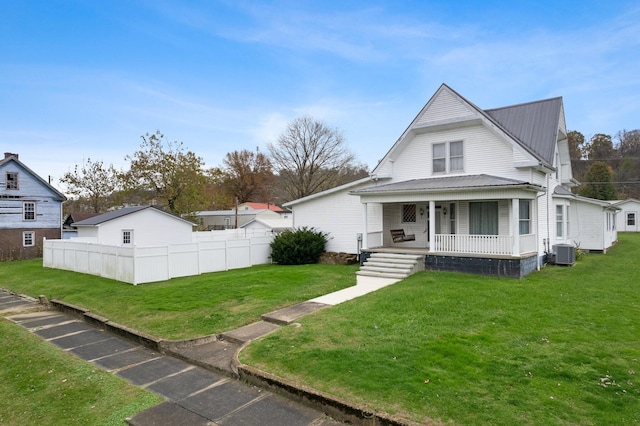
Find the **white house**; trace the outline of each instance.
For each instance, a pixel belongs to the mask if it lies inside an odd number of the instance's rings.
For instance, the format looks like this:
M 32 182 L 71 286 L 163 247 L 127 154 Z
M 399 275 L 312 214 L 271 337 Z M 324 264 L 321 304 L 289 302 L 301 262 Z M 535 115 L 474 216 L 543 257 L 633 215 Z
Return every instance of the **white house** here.
M 617 215 L 617 230 L 620 232 L 636 232 L 640 231 L 640 227 L 637 222 L 640 218 L 640 201 L 632 198 L 627 200 L 612 202 L 613 205 L 621 210 Z
M 39 176 L 19 160 L 18 154 L 6 153 L 0 163 L 0 260 L 32 258 L 42 256 L 43 239 L 60 238 L 62 230 L 62 205 L 66 199 L 64 195 Z
M 111 246 L 137 246 L 141 247 L 179 243 L 192 243 L 193 223 L 158 209 L 152 206 L 133 206 L 124 208 L 76 222 L 72 225 L 78 230 L 77 240 L 90 241 L 96 244 Z
M 439 270 L 460 270 L 485 274 L 521 277 L 539 268 L 547 260 L 547 253 L 558 247 L 589 243 L 590 249 L 605 251 L 616 239 L 615 226 L 605 224 L 606 217 L 613 218 L 616 209 L 601 201 L 572 196 L 570 188 L 579 184 L 572 176 L 563 103 L 560 97 L 483 111 L 443 83 L 367 178 L 284 204 L 294 211 L 294 227 L 309 226 L 330 233 L 327 251 L 363 252 L 364 258 L 376 251 L 412 252 L 424 254 L 424 268 Z M 585 225 L 591 221 L 604 225 L 596 231 L 604 235 L 598 239 L 593 228 Z

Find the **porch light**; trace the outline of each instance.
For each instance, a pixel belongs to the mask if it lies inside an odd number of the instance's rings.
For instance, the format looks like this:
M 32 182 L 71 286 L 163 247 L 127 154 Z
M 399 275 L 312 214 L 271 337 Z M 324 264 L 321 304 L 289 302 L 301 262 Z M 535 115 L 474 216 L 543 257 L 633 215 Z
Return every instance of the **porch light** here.
M 421 208 L 419 210 L 420 215 L 423 216 L 424 214 L 424 210 L 425 209 Z
M 444 216 L 445 214 L 445 217 L 447 213 L 447 209 L 445 206 L 442 210 Z

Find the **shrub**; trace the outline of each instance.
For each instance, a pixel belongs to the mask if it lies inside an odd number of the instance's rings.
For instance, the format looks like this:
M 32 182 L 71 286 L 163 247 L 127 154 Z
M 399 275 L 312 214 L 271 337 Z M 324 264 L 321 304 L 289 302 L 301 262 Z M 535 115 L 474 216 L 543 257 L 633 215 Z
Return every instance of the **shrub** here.
M 283 265 L 291 265 L 310 264 L 317 263 L 321 254 L 324 250 L 328 234 L 318 231 L 313 228 L 302 227 L 292 231 L 286 231 L 276 236 L 270 245 L 272 250 L 272 258 L 273 262 Z

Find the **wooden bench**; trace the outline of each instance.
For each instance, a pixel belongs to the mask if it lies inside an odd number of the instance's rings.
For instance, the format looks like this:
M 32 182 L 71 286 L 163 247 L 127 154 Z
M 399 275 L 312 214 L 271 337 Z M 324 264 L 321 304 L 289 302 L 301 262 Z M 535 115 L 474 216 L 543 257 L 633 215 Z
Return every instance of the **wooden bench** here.
M 403 229 L 391 229 L 390 232 L 394 243 L 399 243 L 409 241 L 414 241 L 415 239 L 415 234 L 413 234 L 405 235 L 405 233 Z

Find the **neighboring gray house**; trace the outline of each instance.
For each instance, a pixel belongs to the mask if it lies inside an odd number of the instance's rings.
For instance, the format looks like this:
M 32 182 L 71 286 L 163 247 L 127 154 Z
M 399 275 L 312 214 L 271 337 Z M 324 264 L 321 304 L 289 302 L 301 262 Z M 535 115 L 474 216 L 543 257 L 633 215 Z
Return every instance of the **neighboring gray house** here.
M 196 216 L 200 225 L 208 230 L 218 230 L 239 228 L 256 219 L 278 219 L 282 218 L 281 214 L 272 210 L 265 209 L 255 210 L 249 208 L 247 209 L 230 210 L 208 211 L 197 212 Z
M 18 154 L 4 153 L 4 159 L 0 161 L 0 260 L 33 258 L 42 256 L 43 239 L 61 239 L 62 219 L 62 203 L 67 200 L 64 195 L 18 160 Z

